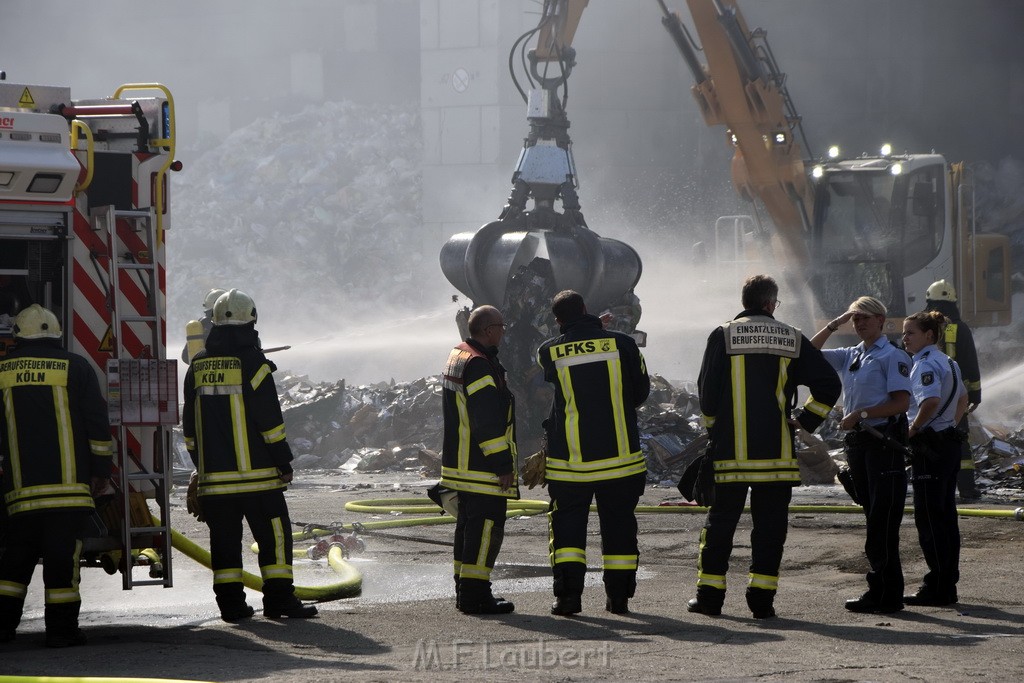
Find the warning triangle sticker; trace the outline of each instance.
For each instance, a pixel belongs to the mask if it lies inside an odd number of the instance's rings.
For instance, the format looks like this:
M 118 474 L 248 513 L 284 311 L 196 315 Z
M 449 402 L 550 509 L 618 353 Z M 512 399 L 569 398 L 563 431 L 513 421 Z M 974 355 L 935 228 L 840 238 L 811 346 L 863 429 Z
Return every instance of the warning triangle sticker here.
M 35 101 L 30 92 L 28 88 L 29 87 L 25 87 L 22 93 L 18 103 L 20 107 L 30 108 L 34 108 L 36 105 Z
M 99 352 L 112 353 L 113 351 L 113 335 L 111 326 L 108 326 L 103 338 L 100 343 L 99 348 Z

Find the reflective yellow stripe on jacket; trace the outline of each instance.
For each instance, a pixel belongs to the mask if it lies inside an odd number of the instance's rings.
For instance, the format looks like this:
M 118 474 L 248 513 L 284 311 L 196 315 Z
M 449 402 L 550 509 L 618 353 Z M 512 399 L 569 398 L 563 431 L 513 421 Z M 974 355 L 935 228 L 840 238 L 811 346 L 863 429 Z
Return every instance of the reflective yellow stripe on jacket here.
M 732 402 L 733 438 L 733 459 L 714 461 L 715 482 L 719 484 L 736 483 L 776 483 L 800 481 L 799 465 L 794 455 L 789 426 L 786 421 L 787 411 L 785 391 L 791 358 L 780 356 L 775 392 L 781 422 L 780 427 L 779 458 L 769 459 L 759 459 L 753 456 L 750 449 L 764 447 L 773 450 L 768 444 L 751 443 L 748 435 L 746 355 L 729 355 Z M 827 407 L 809 400 L 808 409 L 828 415 Z
M 200 462 L 199 495 L 254 493 L 283 489 L 284 485 L 276 467 L 253 468 L 251 456 L 243 386 L 243 370 L 241 360 L 234 356 L 204 358 L 194 361 L 191 367 L 194 378 L 196 394 L 195 404 L 196 438 L 201 459 L 205 450 L 202 442 L 204 434 L 201 405 L 205 397 L 223 397 L 227 399 L 235 460 L 235 471 L 206 471 L 205 462 Z M 264 443 L 273 443 L 286 439 L 284 424 L 260 433 Z M 262 365 L 249 384 L 255 389 L 271 372 L 269 366 Z
M 645 472 L 647 465 L 641 450 L 631 451 L 624 402 L 622 361 L 615 338 L 601 338 L 552 345 L 548 350 L 565 403 L 564 425 L 569 459 L 560 459 L 549 455 L 546 461 L 546 475 L 547 480 L 586 483 L 626 477 Z M 580 416 L 577 398 L 577 390 L 573 382 L 572 368 L 591 363 L 603 363 L 607 366 L 609 399 L 612 407 L 612 423 L 609 427 L 614 432 L 614 444 L 609 444 L 610 458 L 586 459 L 580 444 Z

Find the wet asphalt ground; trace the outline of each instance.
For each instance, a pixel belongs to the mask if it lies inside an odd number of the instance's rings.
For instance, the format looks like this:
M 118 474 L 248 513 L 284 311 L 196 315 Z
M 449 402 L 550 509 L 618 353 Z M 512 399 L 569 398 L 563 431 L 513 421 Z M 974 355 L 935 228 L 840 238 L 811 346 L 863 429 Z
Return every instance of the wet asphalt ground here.
M 259 593 L 246 590 L 257 616 L 239 624 L 222 623 L 213 601 L 210 571 L 180 553 L 174 553 L 174 588 L 143 587 L 123 592 L 120 576 L 89 568 L 82 573 L 84 647 L 57 651 L 43 647 L 41 569 L 30 585 L 25 617 L 15 642 L 0 645 L 0 682 L 4 675 L 146 677 L 215 681 L 311 681 L 564 680 L 1017 681 L 1024 679 L 1023 522 L 1006 519 L 961 518 L 963 542 L 959 604 L 954 607 L 920 607 L 889 615 L 849 614 L 841 604 L 865 590 L 862 514 L 792 513 L 776 606 L 779 616 L 771 620 L 753 620 L 743 599 L 749 555 L 750 516 L 744 516 L 737 532 L 724 613 L 715 618 L 686 613 L 685 604 L 695 590 L 697 542 L 703 513 L 640 514 L 641 573 L 630 615 L 606 613 L 599 568 L 600 542 L 594 514 L 588 536 L 590 570 L 581 615 L 570 618 L 552 616 L 545 515 L 510 518 L 494 578 L 494 592 L 516 602 L 514 615 L 464 616 L 454 608 L 450 562 L 452 525 L 410 526 L 363 534 L 364 550 L 349 557 L 364 577 L 361 597 L 320 604 L 320 617 L 302 622 L 263 618 Z M 364 522 L 422 515 L 361 514 L 344 511 L 345 501 L 422 496 L 428 482 L 415 473 L 356 475 L 300 472 L 288 498 L 293 520 L 320 524 Z M 316 586 L 337 580 L 325 560 L 309 560 L 304 552 L 314 541 L 299 541 L 295 547 L 296 584 Z M 924 568 L 911 515 L 902 526 L 902 554 L 908 589 L 915 588 Z M 174 492 L 173 526 L 205 547 L 207 530 L 185 512 L 182 492 Z M 843 505 L 849 502 L 839 487 L 800 487 L 793 503 Z M 641 504 L 680 501 L 675 489 L 649 486 Z M 978 507 L 1011 510 L 1021 502 L 988 497 Z M 546 500 L 543 489 L 523 490 L 523 498 Z M 254 555 L 245 549 L 245 569 L 258 572 Z

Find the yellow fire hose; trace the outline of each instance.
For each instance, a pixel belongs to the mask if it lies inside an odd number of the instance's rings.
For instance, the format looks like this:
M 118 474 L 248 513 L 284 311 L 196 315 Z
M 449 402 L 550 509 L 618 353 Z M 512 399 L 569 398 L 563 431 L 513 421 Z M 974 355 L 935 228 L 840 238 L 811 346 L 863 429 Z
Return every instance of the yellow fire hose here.
M 142 678 L 107 677 L 60 677 L 38 676 L 11 676 L 0 675 L 0 683 L 204 683 L 201 681 L 186 679 Z
M 329 566 L 341 577 L 337 583 L 320 586 L 295 586 L 295 595 L 298 599 L 322 602 L 354 597 L 360 595 L 362 583 L 361 573 L 343 558 L 341 548 L 331 547 L 328 556 Z M 173 547 L 208 568 L 212 568 L 211 553 L 175 530 L 171 529 L 172 543 Z M 250 589 L 262 591 L 263 578 L 243 570 L 243 584 Z
M 408 517 L 308 529 L 293 533 L 293 542 L 343 532 L 455 523 L 455 519 L 449 515 L 437 515 L 442 510 L 431 501 L 420 498 L 394 498 L 390 499 L 371 499 L 347 502 L 344 509 L 349 512 L 372 514 L 431 515 L 424 517 Z M 361 575 L 343 559 L 341 547 L 332 546 L 328 558 L 332 567 L 345 577 L 340 584 L 318 588 L 296 587 L 296 595 L 303 599 L 314 600 L 330 600 L 358 595 L 361 584 Z M 959 516 L 998 518 L 1024 521 L 1024 508 L 1008 509 L 961 508 L 957 508 Z M 531 516 L 548 512 L 549 502 L 541 500 L 509 500 L 506 517 Z M 690 504 L 670 505 L 643 505 L 636 507 L 636 513 L 643 514 L 705 513 L 708 508 Z M 790 505 L 789 510 L 793 513 L 863 513 L 861 505 Z M 175 547 L 209 567 L 209 553 L 177 534 L 174 538 Z M 258 590 L 262 583 L 259 577 L 246 573 L 244 579 L 246 586 Z M 913 507 L 907 506 L 904 513 L 913 515 Z M 254 552 L 258 552 L 258 545 L 254 543 L 251 547 Z M 592 505 L 589 510 L 596 511 L 596 505 Z
M 438 506 L 421 498 L 397 498 L 393 499 L 371 499 L 346 503 L 346 511 L 375 514 L 436 514 L 441 510 Z M 1008 509 L 989 509 L 957 507 L 959 516 L 974 517 L 1005 518 L 1024 522 L 1024 508 Z M 439 517 L 414 518 L 361 523 L 364 528 L 389 528 L 419 524 L 430 524 L 454 522 L 452 517 Z M 508 517 L 540 514 L 548 510 L 549 502 L 540 500 L 509 500 Z M 790 505 L 789 510 L 793 513 L 863 513 L 863 508 L 858 505 Z M 707 507 L 688 505 L 641 505 L 636 507 L 636 513 L 706 513 Z M 913 514 L 913 507 L 905 507 L 905 514 Z M 596 511 L 596 505 L 591 505 L 590 510 Z M 743 511 L 750 511 L 748 505 Z

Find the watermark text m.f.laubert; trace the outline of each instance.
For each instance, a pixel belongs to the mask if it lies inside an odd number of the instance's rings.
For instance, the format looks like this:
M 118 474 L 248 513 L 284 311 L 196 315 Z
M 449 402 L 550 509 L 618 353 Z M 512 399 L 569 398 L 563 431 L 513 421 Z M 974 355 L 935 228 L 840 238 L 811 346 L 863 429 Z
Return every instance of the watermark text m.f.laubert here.
M 523 643 L 491 643 L 487 641 L 456 640 L 446 643 L 430 640 L 421 640 L 416 643 L 411 667 L 416 670 L 489 670 L 506 668 L 540 670 L 567 668 L 583 669 L 609 667 L 612 650 L 609 642 L 591 643 L 580 643 L 569 641 L 551 641 L 541 638 Z

